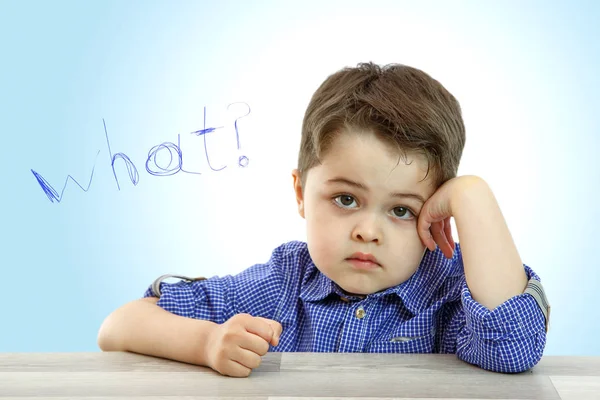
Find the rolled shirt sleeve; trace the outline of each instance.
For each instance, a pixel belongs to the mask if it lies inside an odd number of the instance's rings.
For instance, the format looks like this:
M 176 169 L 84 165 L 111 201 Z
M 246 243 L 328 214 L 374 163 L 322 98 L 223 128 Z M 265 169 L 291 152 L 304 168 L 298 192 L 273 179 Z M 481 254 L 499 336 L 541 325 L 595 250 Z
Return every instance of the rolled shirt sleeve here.
M 521 372 L 529 369 L 538 363 L 542 356 L 546 341 L 546 319 L 539 303 L 531 294 L 525 293 L 512 297 L 491 311 L 473 299 L 465 280 L 463 284 L 461 299 L 464 312 L 456 315 L 464 319 L 463 327 L 458 331 L 456 353 L 460 359 L 488 370 L 500 372 Z M 528 279 L 540 280 L 528 266 L 524 265 Z
M 282 245 L 273 251 L 270 259 L 267 263 L 254 265 L 235 276 L 229 275 L 222 277 L 212 277 L 208 279 L 194 280 L 187 278 L 175 283 L 158 282 L 146 290 L 144 297 L 159 297 L 157 305 L 169 312 L 185 317 L 212 321 L 216 323 L 222 323 L 238 313 L 245 313 L 271 319 L 280 298 L 284 283 L 281 258 Z

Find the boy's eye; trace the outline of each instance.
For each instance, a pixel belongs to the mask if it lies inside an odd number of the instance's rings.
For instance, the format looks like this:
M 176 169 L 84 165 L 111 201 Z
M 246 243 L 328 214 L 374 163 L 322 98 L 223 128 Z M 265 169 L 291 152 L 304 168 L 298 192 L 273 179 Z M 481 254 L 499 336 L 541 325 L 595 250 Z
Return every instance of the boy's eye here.
M 394 217 L 395 216 L 401 218 L 405 217 L 405 216 L 409 215 L 409 219 L 412 214 L 413 214 L 408 208 L 402 207 L 395 207 L 393 210 Z
M 358 207 L 355 199 L 352 195 L 343 194 L 343 195 L 334 196 L 334 200 L 337 205 L 343 208 L 354 208 Z M 392 209 L 393 216 L 400 219 L 409 220 L 415 217 L 415 215 L 410 209 L 405 207 L 399 206 Z
M 348 195 L 339 195 L 334 198 L 335 202 L 340 205 L 344 207 L 350 207 L 355 200 L 352 196 Z

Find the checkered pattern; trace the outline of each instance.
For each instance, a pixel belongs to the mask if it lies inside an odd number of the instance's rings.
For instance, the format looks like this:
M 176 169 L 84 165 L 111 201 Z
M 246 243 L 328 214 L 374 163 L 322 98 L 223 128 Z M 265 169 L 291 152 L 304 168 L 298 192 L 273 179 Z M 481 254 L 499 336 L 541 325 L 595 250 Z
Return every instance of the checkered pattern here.
M 460 359 L 489 370 L 503 372 L 519 372 L 529 369 L 540 360 L 546 343 L 545 318 L 533 296 L 524 294 L 513 297 L 492 311 L 473 300 L 466 284 L 459 243 L 452 259 L 446 259 L 440 251 L 427 252 L 419 268 L 411 278 L 399 285 L 364 297 L 347 297 L 336 284 L 320 272 L 311 260 L 306 243 L 294 241 L 282 245 L 274 250 L 269 261 L 263 264 L 257 264 L 234 276 L 214 277 L 203 281 L 169 283 L 161 282 L 160 287 L 161 296 L 157 304 L 169 312 L 182 316 L 222 323 L 240 312 L 280 321 L 283 330 L 278 347 L 271 346 L 270 351 L 295 352 L 455 353 Z M 529 267 L 524 265 L 528 278 L 539 279 Z M 154 296 L 151 286 L 143 297 Z

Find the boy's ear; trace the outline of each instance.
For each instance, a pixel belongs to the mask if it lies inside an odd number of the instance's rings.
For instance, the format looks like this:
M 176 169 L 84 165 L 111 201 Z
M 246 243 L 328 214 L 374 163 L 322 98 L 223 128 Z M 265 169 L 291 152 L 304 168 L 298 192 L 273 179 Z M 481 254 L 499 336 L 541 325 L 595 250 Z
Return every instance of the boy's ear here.
M 298 205 L 298 211 L 301 217 L 305 219 L 304 211 L 304 207 L 303 190 L 301 184 L 301 177 L 300 173 L 297 168 L 292 171 L 294 191 L 296 196 L 296 200 Z

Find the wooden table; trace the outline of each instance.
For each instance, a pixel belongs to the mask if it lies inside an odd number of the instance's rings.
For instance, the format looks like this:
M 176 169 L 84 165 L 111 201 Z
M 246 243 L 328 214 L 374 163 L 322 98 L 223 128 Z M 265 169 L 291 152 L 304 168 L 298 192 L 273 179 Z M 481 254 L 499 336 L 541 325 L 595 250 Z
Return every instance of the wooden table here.
M 503 374 L 488 372 L 460 361 L 453 355 L 334 353 L 268 353 L 259 368 L 254 370 L 249 378 L 232 378 L 222 376 L 210 369 L 136 354 L 117 352 L 95 353 L 0 353 L 0 398 L 32 398 L 51 397 L 55 400 L 62 398 L 130 399 L 223 398 L 254 398 L 258 399 L 335 397 L 339 398 L 456 399 L 600 399 L 600 357 L 546 357 L 532 370 L 519 374 Z

